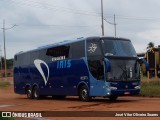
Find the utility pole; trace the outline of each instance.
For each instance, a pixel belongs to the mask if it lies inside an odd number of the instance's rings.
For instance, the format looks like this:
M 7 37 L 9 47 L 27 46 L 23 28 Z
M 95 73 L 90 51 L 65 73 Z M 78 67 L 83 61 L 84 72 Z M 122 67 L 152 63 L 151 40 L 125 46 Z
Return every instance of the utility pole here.
M 0 66 L 1 69 L 1 73 L 2 71 L 2 54 L 1 45 L 0 48 L 0 55 L 1 67 Z
M 4 59 L 5 73 L 5 80 L 7 80 L 7 69 L 6 56 L 6 45 L 5 40 L 6 42 L 5 38 L 6 40 L 5 35 L 5 31 L 9 29 L 11 29 L 16 26 L 18 25 L 13 25 L 13 26 L 9 28 L 5 28 L 5 20 L 3 20 L 3 29 L 2 27 L 3 31 L 4 45 Z
M 6 51 L 5 38 L 5 20 L 3 20 L 3 29 L 2 27 L 3 31 L 4 43 L 4 60 L 5 72 L 5 81 L 7 78 L 7 70 L 6 57 Z
M 115 13 L 114 15 L 114 23 L 109 21 L 105 19 L 104 20 L 108 23 L 112 25 L 114 25 L 114 30 L 115 32 L 114 33 L 116 38 L 117 34 L 116 30 L 117 31 L 116 29 L 116 24 L 117 26 L 115 18 Z
M 114 23 L 115 33 L 115 38 L 117 33 L 116 32 L 116 24 L 117 26 L 115 18 L 115 13 L 114 15 Z
M 103 19 L 104 21 L 103 10 L 103 0 L 101 0 L 101 15 L 102 23 L 101 27 L 102 29 L 102 36 L 104 36 L 104 23 Z

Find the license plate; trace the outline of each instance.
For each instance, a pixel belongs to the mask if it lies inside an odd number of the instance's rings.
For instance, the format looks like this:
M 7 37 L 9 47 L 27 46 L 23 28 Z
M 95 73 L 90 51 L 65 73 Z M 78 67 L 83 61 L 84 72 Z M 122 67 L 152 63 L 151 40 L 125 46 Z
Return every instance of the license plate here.
M 124 92 L 125 95 L 129 95 L 131 93 L 129 92 Z

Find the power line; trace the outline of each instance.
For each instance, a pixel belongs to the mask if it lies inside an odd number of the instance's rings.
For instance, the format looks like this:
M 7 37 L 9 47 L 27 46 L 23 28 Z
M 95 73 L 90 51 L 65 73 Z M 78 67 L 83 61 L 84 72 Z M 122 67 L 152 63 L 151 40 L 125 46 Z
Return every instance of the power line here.
M 12 0 L 0 0 L 0 1 L 9 2 L 7 3 L 11 4 L 9 3 L 18 5 L 21 7 L 22 7 L 21 5 L 30 7 L 34 7 L 43 9 L 54 10 L 54 12 L 59 11 L 59 12 L 70 13 L 84 15 L 90 16 L 101 17 L 101 13 L 98 13 L 89 11 L 79 10 L 68 8 L 57 6 L 55 6 L 45 3 L 44 7 L 43 5 L 42 7 L 43 3 L 35 1 L 27 0 L 19 2 Z M 131 16 L 121 15 L 116 15 L 116 18 L 120 19 L 133 20 L 140 20 L 144 21 L 144 20 L 148 21 L 155 20 L 160 20 L 160 18 L 148 17 Z M 112 14 L 105 14 L 103 15 L 107 18 L 113 18 Z
M 160 20 L 160 18 L 148 17 L 144 17 L 132 16 L 118 15 L 116 15 L 116 18 L 121 19 L 134 20 L 148 21 L 156 20 Z
M 117 15 L 115 16 L 121 19 L 127 19 L 142 20 L 155 20 L 159 19 L 160 21 L 160 18 L 149 17 L 145 17 L 131 16 L 119 15 Z M 54 7 L 58 9 L 63 9 L 68 10 L 72 11 L 70 12 L 77 11 L 90 14 L 94 14 L 100 16 L 101 14 L 102 13 L 91 12 L 91 11 L 77 10 L 69 8 L 57 6 L 52 6 L 49 4 L 46 3 L 44 4 L 50 7 Z M 24 0 L 26 1 L 39 4 L 39 5 L 43 4 L 43 3 L 30 0 Z M 103 14 L 105 15 L 112 18 L 113 17 L 112 14 Z
M 115 38 L 117 35 L 116 36 L 117 32 L 116 27 L 117 26 L 115 18 L 115 13 L 114 15 L 114 23 L 113 23 L 109 21 L 104 18 L 104 20 L 108 23 L 112 25 L 114 25 L 115 33 Z
M 104 18 L 104 20 L 108 23 L 112 25 L 116 25 L 115 24 L 109 21 Z
M 87 13 L 100 15 L 100 13 L 92 12 L 94 11 L 90 12 L 92 11 L 79 10 L 65 7 L 57 6 L 53 5 L 55 6 L 45 3 L 45 6 L 53 8 L 53 7 L 58 9 L 62 9 L 72 11 L 70 12 L 77 11 L 85 13 L 87 12 Z M 37 4 L 42 5 L 43 3 L 30 0 L 25 0 L 25 3 L 27 1 L 32 3 L 36 3 Z M 24 1 L 23 0 L 23 2 L 24 2 Z
M 77 27 L 78 28 L 79 27 L 83 27 L 81 28 L 85 27 L 89 27 L 98 26 L 96 25 L 92 25 L 84 26 L 86 25 L 82 26 L 84 25 L 80 26 L 68 25 L 58 25 L 50 24 L 46 25 L 42 24 L 19 24 L 15 26 L 21 26 L 34 27 L 74 27 L 72 28 Z
M 19 5 L 21 8 L 22 6 L 21 5 L 30 7 L 34 7 L 43 9 L 47 10 L 45 9 L 52 10 L 52 12 L 57 12 L 55 11 L 61 12 L 70 13 L 84 15 L 91 16 L 100 17 L 100 14 L 98 13 L 85 11 L 72 9 L 62 8 L 64 7 L 60 7 L 50 6 L 52 5 L 48 6 L 49 5 L 45 6 L 45 7 L 40 4 L 32 4 L 25 1 L 24 0 L 22 4 L 22 2 L 19 2 L 12 0 L 7 1 L 9 0 L 0 0 L 2 1 L 9 2 L 7 3 L 11 4 L 9 3 Z

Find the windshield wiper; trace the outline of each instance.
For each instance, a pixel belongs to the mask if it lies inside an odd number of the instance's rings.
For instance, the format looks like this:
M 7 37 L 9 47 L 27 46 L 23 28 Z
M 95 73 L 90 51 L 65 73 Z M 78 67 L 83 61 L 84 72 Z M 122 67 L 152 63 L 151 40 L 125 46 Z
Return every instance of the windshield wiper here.
M 127 80 L 127 72 L 126 65 L 124 69 L 120 66 L 118 64 L 118 66 L 123 72 L 121 76 L 120 75 L 120 79 L 124 79 Z

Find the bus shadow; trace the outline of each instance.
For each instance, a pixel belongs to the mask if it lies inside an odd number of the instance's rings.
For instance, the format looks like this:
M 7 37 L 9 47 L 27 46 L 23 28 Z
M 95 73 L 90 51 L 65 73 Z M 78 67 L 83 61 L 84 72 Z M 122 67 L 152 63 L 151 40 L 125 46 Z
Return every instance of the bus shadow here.
M 111 101 L 107 98 L 92 98 L 91 101 L 88 102 L 91 103 L 89 102 L 96 103 L 120 103 L 133 102 L 140 101 L 140 99 L 136 98 L 138 99 L 134 99 L 122 98 L 124 99 L 118 98 L 117 100 L 113 101 Z M 50 97 L 44 97 L 40 99 L 37 100 L 40 101 L 46 100 L 55 101 L 67 101 L 72 102 L 70 101 L 75 102 L 83 102 L 81 101 L 80 101 L 78 97 L 67 97 L 63 99 L 58 99 L 57 97 L 57 99 Z M 25 97 L 21 98 L 17 98 L 20 99 L 30 100 L 34 100 L 37 101 L 34 99 L 29 99 Z

